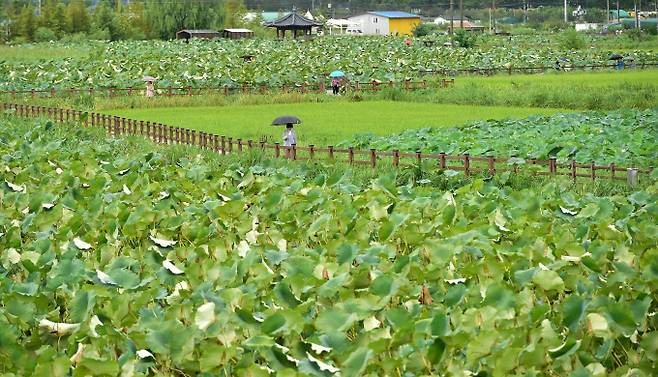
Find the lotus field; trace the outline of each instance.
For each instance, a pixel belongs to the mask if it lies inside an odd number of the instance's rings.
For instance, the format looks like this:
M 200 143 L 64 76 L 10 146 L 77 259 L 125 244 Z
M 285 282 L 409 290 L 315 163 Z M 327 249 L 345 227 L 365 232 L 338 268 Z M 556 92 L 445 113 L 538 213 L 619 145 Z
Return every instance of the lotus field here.
M 266 162 L 249 164 L 205 153 L 152 146 L 136 139 L 106 139 L 94 130 L 70 128 L 39 121 L 27 123 L 2 118 L 0 130 L 0 172 L 0 372 L 6 375 L 65 376 L 105 375 L 342 376 L 492 375 L 655 376 L 658 372 L 657 286 L 658 282 L 658 186 L 654 184 L 624 195 L 576 195 L 559 181 L 518 191 L 478 179 L 449 192 L 426 186 L 398 185 L 386 174 L 363 186 L 345 176 L 291 166 L 277 167 Z
M 95 44 L 84 47 L 92 49 L 88 55 L 37 61 L 11 61 L 0 64 L 0 90 L 107 87 L 143 87 L 142 76 L 147 75 L 159 78 L 158 85 L 162 87 L 209 87 L 252 85 L 283 85 L 326 82 L 328 73 L 336 69 L 346 71 L 352 81 L 400 81 L 418 77 L 423 71 L 441 72 L 472 68 L 499 68 L 539 66 L 553 67 L 558 59 L 565 65 L 610 64 L 609 58 L 614 51 L 598 48 L 579 50 L 565 50 L 545 37 L 535 37 L 531 44 L 527 37 L 520 36 L 502 40 L 496 46 L 468 49 L 442 47 L 442 39 L 429 48 L 418 39 L 409 47 L 399 38 L 319 38 L 309 42 L 262 40 L 226 41 L 194 41 L 190 43 L 158 41 L 127 41 Z M 626 52 L 627 57 L 635 59 L 636 64 L 647 62 L 658 62 L 658 54 L 650 50 Z M 254 55 L 254 61 L 245 62 L 244 55 Z M 71 49 L 66 45 L 60 45 L 65 49 Z
M 573 159 L 582 163 L 594 161 L 601 164 L 631 165 L 645 167 L 653 166 L 658 160 L 658 150 L 655 145 L 658 134 L 658 108 L 644 110 L 620 110 L 608 112 L 582 112 L 564 113 L 548 116 L 536 115 L 524 119 L 490 120 L 475 121 L 454 127 L 431 127 L 420 129 L 411 129 L 397 135 L 377 136 L 370 134 L 357 135 L 351 140 L 341 143 L 342 147 L 353 146 L 357 148 L 374 148 L 381 150 L 421 151 L 431 153 L 443 152 L 454 155 L 468 153 L 475 155 L 515 156 L 524 159 L 547 159 L 555 155 L 561 163 Z

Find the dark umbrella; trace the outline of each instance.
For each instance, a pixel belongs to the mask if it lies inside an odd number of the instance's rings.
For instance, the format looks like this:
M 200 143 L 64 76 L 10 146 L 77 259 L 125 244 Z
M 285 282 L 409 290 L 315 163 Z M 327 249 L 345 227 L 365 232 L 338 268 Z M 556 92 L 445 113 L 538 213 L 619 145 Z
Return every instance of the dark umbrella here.
M 619 60 L 623 59 L 623 56 L 619 54 L 614 54 L 608 59 L 611 60 Z
M 301 120 L 298 118 L 294 116 L 283 116 L 276 118 L 272 123 L 272 125 L 280 125 L 297 124 L 301 124 Z

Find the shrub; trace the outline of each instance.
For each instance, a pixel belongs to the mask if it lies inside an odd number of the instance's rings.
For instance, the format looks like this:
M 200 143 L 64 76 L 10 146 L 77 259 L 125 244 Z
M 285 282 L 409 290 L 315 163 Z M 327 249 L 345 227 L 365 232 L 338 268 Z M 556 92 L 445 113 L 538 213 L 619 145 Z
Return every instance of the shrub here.
M 462 29 L 458 29 L 454 34 L 454 41 L 457 42 L 459 47 L 468 48 L 476 47 L 475 46 L 477 42 L 477 36 L 470 32 Z
M 48 28 L 44 27 L 41 27 L 37 28 L 34 34 L 34 38 L 35 42 L 47 42 L 52 41 L 57 39 L 57 37 L 54 31 Z
M 578 32 L 574 29 L 570 29 L 564 32 L 563 32 L 560 38 L 560 44 L 562 48 L 573 50 L 578 50 L 584 48 L 586 44 L 585 38 Z
M 423 23 L 419 24 L 414 28 L 412 32 L 415 37 L 421 37 L 431 35 L 437 33 L 439 30 L 439 26 L 435 24 L 431 23 Z

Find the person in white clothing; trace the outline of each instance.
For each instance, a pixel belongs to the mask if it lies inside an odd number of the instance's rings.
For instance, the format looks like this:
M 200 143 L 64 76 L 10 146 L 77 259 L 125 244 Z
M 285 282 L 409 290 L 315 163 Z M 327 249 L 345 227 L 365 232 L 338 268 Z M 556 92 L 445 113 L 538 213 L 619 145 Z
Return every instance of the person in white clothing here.
M 284 147 L 286 147 L 286 158 L 290 158 L 291 156 L 291 146 L 297 144 L 297 140 L 295 132 L 293 128 L 293 124 L 292 123 L 288 123 L 285 130 L 284 131 L 283 135 Z

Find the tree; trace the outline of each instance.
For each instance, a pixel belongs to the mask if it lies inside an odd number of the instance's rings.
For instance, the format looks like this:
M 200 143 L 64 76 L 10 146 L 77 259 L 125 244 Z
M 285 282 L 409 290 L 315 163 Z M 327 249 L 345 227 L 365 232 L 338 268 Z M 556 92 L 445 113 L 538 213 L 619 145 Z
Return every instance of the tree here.
M 39 26 L 46 28 L 54 32 L 56 36 L 61 36 L 66 24 L 65 13 L 65 6 L 60 2 L 53 0 L 46 0 L 42 6 L 41 14 L 38 19 Z
M 236 27 L 243 26 L 244 22 L 243 18 L 246 13 L 246 8 L 242 0 L 224 0 L 224 7 L 223 12 L 225 16 L 223 27 L 228 28 L 232 28 Z
M 122 39 L 124 35 L 124 31 L 119 23 L 118 19 L 113 10 L 109 6 L 104 3 L 98 3 L 93 15 L 93 25 L 95 30 L 98 31 L 105 32 L 110 40 L 117 40 Z
M 86 33 L 90 31 L 90 18 L 84 3 L 83 0 L 71 0 L 66 8 L 65 16 L 66 18 L 66 31 L 70 33 Z
M 223 5 L 221 0 L 179 0 L 175 1 L 159 0 L 147 0 L 145 12 L 153 36 L 165 39 L 171 39 L 177 31 L 187 28 L 194 29 L 219 28 L 224 22 L 224 18 Z
M 27 5 L 22 8 L 18 21 L 17 27 L 18 31 L 18 35 L 23 36 L 27 41 L 32 41 L 34 37 L 34 33 L 37 27 L 36 18 L 34 14 L 34 9 L 31 5 Z

